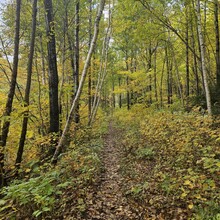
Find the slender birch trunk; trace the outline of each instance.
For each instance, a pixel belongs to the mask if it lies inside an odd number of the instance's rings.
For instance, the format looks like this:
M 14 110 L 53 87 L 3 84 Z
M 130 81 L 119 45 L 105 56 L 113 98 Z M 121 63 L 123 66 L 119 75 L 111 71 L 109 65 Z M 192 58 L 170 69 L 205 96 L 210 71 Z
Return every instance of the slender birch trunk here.
M 84 66 L 79 84 L 79 86 L 76 94 L 72 103 L 70 111 L 64 129 L 57 147 L 52 159 L 52 163 L 56 165 L 58 157 L 66 142 L 66 141 L 69 131 L 71 124 L 74 118 L 74 114 L 78 103 L 81 96 L 82 91 L 85 80 L 89 66 L 90 61 L 97 41 L 99 30 L 99 25 L 102 15 L 104 9 L 105 1 L 106 0 L 100 0 L 100 2 L 97 16 L 95 21 L 94 28 L 94 32 L 93 37 L 91 43 Z
M 216 70 L 217 88 L 218 96 L 220 92 L 220 42 L 219 37 L 220 39 L 219 34 L 219 23 L 218 19 L 219 9 L 219 4 L 218 0 L 214 0 L 214 18 L 215 30 L 216 46 Z
M 200 7 L 200 0 L 197 0 L 196 4 L 197 20 L 198 35 L 199 39 L 199 46 L 201 50 L 201 62 L 202 72 L 204 83 L 204 87 L 205 91 L 206 101 L 208 113 L 210 115 L 212 115 L 211 100 L 210 92 L 208 82 L 206 69 L 205 60 L 205 47 L 203 35 L 202 28 L 201 20 Z
M 79 0 L 76 2 L 75 11 L 75 41 L 74 52 L 75 60 L 74 58 L 75 63 L 74 68 L 75 66 L 74 73 L 74 83 L 75 87 L 74 92 L 74 96 L 76 96 L 78 90 L 79 84 L 79 60 L 80 56 L 79 51 L 79 39 L 80 23 L 80 19 L 79 15 L 80 9 L 80 4 Z M 79 103 L 77 103 L 74 119 L 75 123 L 79 123 L 80 119 L 79 110 Z
M 109 4 L 109 16 L 108 25 L 103 43 L 102 54 L 102 59 L 100 65 L 98 80 L 96 87 L 96 91 L 94 97 L 91 114 L 91 116 L 88 124 L 91 125 L 94 120 L 96 116 L 100 100 L 101 95 L 100 95 L 107 72 L 107 68 L 108 54 L 109 44 L 111 36 L 111 12 L 110 8 L 111 6 Z

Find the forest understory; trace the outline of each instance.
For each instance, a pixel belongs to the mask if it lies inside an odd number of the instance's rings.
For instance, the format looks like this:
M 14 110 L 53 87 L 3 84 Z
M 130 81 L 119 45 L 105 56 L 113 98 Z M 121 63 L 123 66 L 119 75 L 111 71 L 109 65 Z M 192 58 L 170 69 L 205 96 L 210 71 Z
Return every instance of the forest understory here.
M 122 220 L 131 219 L 150 220 L 157 219 L 161 220 L 180 219 L 207 219 L 218 220 L 220 216 L 220 187 L 219 183 L 220 165 L 219 131 L 220 127 L 219 120 L 200 115 L 196 113 L 173 113 L 165 111 L 154 112 L 146 108 L 144 116 L 139 113 L 142 106 L 136 106 L 130 111 L 123 109 L 116 112 L 112 116 L 98 124 L 93 128 L 81 129 L 77 131 L 67 153 L 62 154 L 59 163 L 56 167 L 47 163 L 43 165 L 30 164 L 22 179 L 13 181 L 9 187 L 4 188 L 2 192 L 4 196 L 0 201 L 1 205 L 0 213 L 0 219 L 66 219 L 93 220 L 97 219 L 108 220 Z

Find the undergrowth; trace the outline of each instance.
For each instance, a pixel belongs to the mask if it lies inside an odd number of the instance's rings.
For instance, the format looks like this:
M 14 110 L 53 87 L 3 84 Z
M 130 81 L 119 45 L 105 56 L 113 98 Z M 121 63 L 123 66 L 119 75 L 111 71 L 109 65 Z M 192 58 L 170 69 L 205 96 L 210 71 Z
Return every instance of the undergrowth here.
M 214 119 L 194 113 L 172 112 L 167 110 L 157 111 L 150 109 L 146 109 L 141 105 L 133 107 L 132 111 L 126 112 L 126 117 L 123 109 L 115 113 L 115 122 L 122 130 L 125 134 L 122 143 L 127 156 L 122 163 L 122 173 L 127 177 L 127 181 L 125 185 L 125 193 L 132 200 L 142 206 L 146 209 L 146 219 L 156 218 L 167 219 L 211 219 L 215 220 L 220 219 L 220 142 L 219 134 L 220 132 L 220 123 L 219 119 Z
M 55 167 L 48 163 L 46 163 L 39 165 L 33 161 L 33 163 L 29 163 L 29 168 L 25 167 L 27 175 L 22 179 L 13 181 L 9 186 L 4 188 L 1 191 L 0 208 L 0 219 L 58 219 L 63 216 L 63 212 L 69 204 L 73 204 L 72 211 L 76 215 L 80 215 L 84 212 L 86 208 L 83 202 L 83 198 L 86 193 L 87 186 L 94 184 L 97 180 L 101 168 L 101 164 L 99 154 L 103 145 L 102 136 L 106 131 L 105 122 L 100 125 L 95 125 L 93 129 L 89 128 L 80 128 L 72 138 L 72 141 L 67 151 L 61 155 L 57 166 Z

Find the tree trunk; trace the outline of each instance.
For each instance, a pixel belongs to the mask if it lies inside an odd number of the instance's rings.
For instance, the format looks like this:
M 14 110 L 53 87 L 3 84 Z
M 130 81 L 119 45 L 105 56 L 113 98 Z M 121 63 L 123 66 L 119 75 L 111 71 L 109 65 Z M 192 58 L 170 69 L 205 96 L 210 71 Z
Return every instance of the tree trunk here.
M 130 99 L 129 84 L 129 77 L 127 74 L 126 80 L 127 92 L 126 96 L 127 102 L 127 110 L 130 110 Z M 129 69 L 128 63 L 128 59 L 127 50 L 126 52 L 126 58 L 125 56 L 126 61 L 125 59 L 126 65 L 126 70 L 128 73 Z
M 74 74 L 74 82 L 75 86 L 74 97 L 76 96 L 78 90 L 79 84 L 79 39 L 80 21 L 79 15 L 80 5 L 79 0 L 76 2 L 75 11 L 75 45 L 74 49 L 75 53 L 74 52 L 75 57 L 74 62 L 75 60 L 75 66 L 74 64 L 75 69 Z M 79 103 L 77 103 L 77 104 L 74 117 L 74 121 L 75 123 L 79 123 L 80 119 L 79 110 Z
M 91 94 L 92 86 L 92 73 L 91 62 L 90 60 L 90 65 L 88 66 L 90 66 L 88 74 L 88 120 L 90 120 L 92 107 L 92 92 Z M 92 0 L 89 0 L 89 45 L 88 45 L 90 49 L 92 37 Z
M 157 52 L 155 49 L 154 60 L 154 94 L 157 107 L 158 107 L 158 102 L 157 104 L 158 101 L 157 85 Z
M 42 75 L 41 77 L 43 86 L 44 85 L 46 85 L 46 75 L 45 60 L 44 51 L 43 47 L 43 43 L 42 34 L 40 36 L 40 49 L 41 59 L 42 71 Z
M 199 39 L 199 46 L 201 50 L 201 61 L 202 73 L 204 81 L 204 85 L 206 100 L 207 108 L 209 116 L 210 115 L 212 115 L 211 100 L 210 93 L 207 76 L 205 61 L 205 47 L 203 38 L 202 27 L 201 21 L 200 6 L 200 0 L 197 0 L 196 4 L 197 20 L 198 35 Z
M 47 45 L 48 53 L 49 73 L 49 91 L 50 111 L 50 127 L 49 132 L 53 132 L 58 133 L 59 131 L 59 114 L 58 93 L 58 73 L 57 68 L 56 47 L 55 36 L 54 27 L 55 27 L 53 15 L 53 11 L 52 0 L 44 0 L 44 4 L 46 13 L 46 29 L 48 41 Z
M 189 95 L 189 88 L 190 90 L 189 84 L 190 80 L 189 79 L 189 24 L 188 11 L 188 7 L 186 4 L 185 8 L 186 6 L 186 34 L 185 32 L 186 36 L 185 34 L 186 48 L 186 90 L 185 94 L 187 98 Z M 188 101 L 187 102 L 188 104 Z
M 122 108 L 122 95 L 123 94 L 119 93 L 119 108 Z M 121 77 L 118 78 L 119 88 L 121 88 Z
M 13 100 L 15 93 L 16 82 L 17 78 L 18 66 L 19 44 L 20 36 L 20 18 L 21 4 L 21 0 L 17 0 L 16 3 L 16 16 L 15 27 L 14 46 L 13 65 L 13 70 L 11 78 L 10 88 L 7 99 L 6 107 L 4 112 L 4 116 L 7 117 L 11 116 Z M 2 186 L 5 184 L 4 181 L 4 152 L 7 140 L 10 124 L 10 120 L 7 119 L 3 124 L 2 129 L 2 133 L 0 143 L 0 186 Z
M 115 86 L 114 77 L 114 73 L 112 73 L 112 104 L 113 110 L 115 107 Z
M 127 89 L 127 110 L 130 110 L 130 98 L 129 85 L 129 78 L 127 75 L 126 79 Z
M 152 76 L 150 73 L 149 78 L 149 105 L 153 104 L 152 103 Z
M 111 12 L 110 8 L 111 6 L 109 4 L 109 10 L 108 15 L 109 17 L 108 22 L 108 26 L 106 29 L 106 33 L 103 42 L 100 65 L 98 77 L 96 88 L 96 92 L 95 93 L 93 102 L 92 107 L 91 116 L 89 121 L 89 125 L 91 125 L 94 120 L 96 116 L 99 104 L 100 103 L 101 93 L 103 86 L 103 85 L 107 72 L 108 54 L 109 44 L 111 36 Z
M 198 71 L 198 63 L 197 58 L 194 53 L 193 56 L 193 65 L 192 69 L 195 77 L 196 91 L 196 96 L 199 96 L 200 94 L 200 81 Z M 196 50 L 196 49 L 194 27 L 192 22 L 188 23 L 190 24 L 191 40 L 191 46 L 195 52 Z M 193 15 L 191 4 L 190 6 L 190 15 L 191 15 L 190 19 L 193 20 L 194 16 Z
M 171 53 L 175 67 L 176 77 L 177 83 L 177 87 L 178 95 L 181 100 L 182 106 L 184 109 L 184 98 L 182 90 L 182 86 L 180 78 L 179 69 L 178 63 L 176 58 L 174 46 L 171 43 L 170 47 L 171 49 Z
M 216 69 L 217 89 L 216 89 L 219 96 L 220 92 L 220 49 L 219 32 L 219 23 L 218 19 L 219 9 L 219 5 L 218 0 L 214 0 L 214 16 L 215 30 L 216 46 Z
M 168 105 L 172 104 L 172 64 L 169 59 L 168 49 L 167 47 L 165 48 L 166 60 L 167 76 L 167 103 Z
M 163 61 L 163 63 L 162 70 L 160 82 L 160 106 L 162 109 L 163 105 L 163 81 L 165 68 L 166 60 L 166 54 Z
M 55 164 L 56 164 L 58 157 L 61 151 L 65 144 L 69 131 L 74 115 L 76 108 L 77 105 L 81 96 L 82 91 L 84 83 L 89 66 L 90 61 L 93 53 L 98 36 L 99 30 L 99 25 L 104 8 L 105 2 L 105 0 L 100 0 L 99 8 L 97 16 L 95 21 L 94 28 L 94 32 L 93 37 L 91 43 L 84 66 L 79 84 L 78 90 L 75 97 L 74 98 L 65 126 L 64 130 L 61 137 L 58 145 L 52 159 L 52 163 Z
M 70 32 L 69 29 L 69 24 L 68 7 L 67 0 L 64 0 L 65 10 L 65 15 L 66 31 L 67 35 L 68 47 L 70 55 L 70 61 L 72 70 L 72 74 L 73 84 L 74 84 L 75 66 L 74 57 L 74 46 L 71 40 L 71 36 L 69 32 Z M 71 99 L 70 97 L 70 99 L 73 100 L 74 96 L 74 86 L 73 89 L 71 96 L 70 94 Z
M 30 45 L 30 50 L 28 59 L 27 72 L 27 77 L 25 93 L 24 102 L 24 106 L 27 107 L 29 106 L 30 93 L 31 85 L 32 72 L 33 60 L 34 52 L 35 40 L 36 26 L 37 6 L 37 0 L 35 0 L 33 1 L 32 12 L 32 29 Z M 19 169 L 22 158 L 24 147 L 26 137 L 28 121 L 29 113 L 29 111 L 28 108 L 24 114 L 22 128 L 19 144 L 18 153 L 17 151 L 16 165 L 18 169 Z
M 66 16 L 67 8 L 66 0 L 63 1 L 63 2 L 65 10 L 65 16 L 63 20 L 63 34 L 62 51 L 62 56 L 61 60 L 62 64 L 62 73 L 60 83 L 60 88 L 58 97 L 59 107 L 60 123 L 60 127 L 62 127 L 62 123 L 63 115 L 62 117 L 63 109 L 64 91 L 65 76 L 66 70 L 66 56 L 67 58 L 66 51 L 66 35 L 68 27 L 67 24 L 67 20 Z
M 35 65 L 37 75 L 38 91 L 38 107 L 39 113 L 41 124 L 39 128 L 38 129 L 38 133 L 44 136 L 46 133 L 46 126 L 45 126 L 42 112 L 41 97 L 41 79 L 40 74 L 38 69 L 37 58 L 37 52 L 35 55 L 36 58 Z

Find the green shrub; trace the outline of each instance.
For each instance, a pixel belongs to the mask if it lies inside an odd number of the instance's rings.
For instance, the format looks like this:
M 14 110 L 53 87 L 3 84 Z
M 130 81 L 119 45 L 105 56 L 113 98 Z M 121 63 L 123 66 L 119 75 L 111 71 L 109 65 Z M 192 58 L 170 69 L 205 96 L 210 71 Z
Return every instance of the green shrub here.
M 4 214 L 6 218 L 11 218 L 19 215 L 19 218 L 24 218 L 32 215 L 36 217 L 40 216 L 47 212 L 52 212 L 54 205 L 56 196 L 60 194 L 62 189 L 63 185 L 59 185 L 58 182 L 60 178 L 58 173 L 55 171 L 43 176 L 34 178 L 30 178 L 27 182 L 18 181 L 14 181 L 9 187 L 4 187 L 3 192 L 4 196 L 0 203 L 1 209 L 0 207 L 1 218 Z M 12 212 L 8 212 L 9 208 Z

